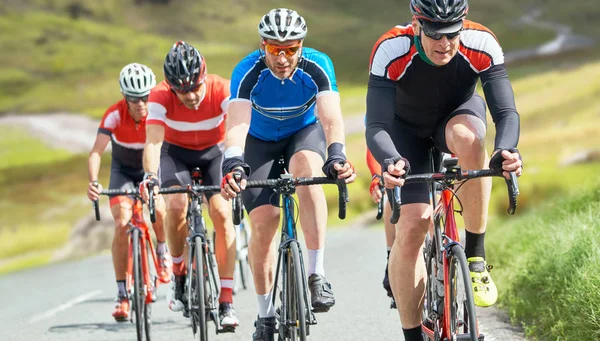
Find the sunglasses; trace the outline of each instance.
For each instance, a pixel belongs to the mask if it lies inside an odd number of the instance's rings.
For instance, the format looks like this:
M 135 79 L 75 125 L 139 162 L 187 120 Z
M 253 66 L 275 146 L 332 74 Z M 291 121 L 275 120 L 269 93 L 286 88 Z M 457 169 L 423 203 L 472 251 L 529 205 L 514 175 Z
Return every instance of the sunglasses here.
M 177 89 L 173 89 L 173 91 L 179 94 L 184 95 L 189 93 L 198 91 L 204 82 L 203 80 L 202 82 L 201 82 L 192 88 L 184 90 Z
M 437 41 L 443 38 L 443 36 L 446 36 L 448 40 L 451 40 L 457 37 L 461 33 L 462 29 L 462 28 L 455 32 L 447 33 L 441 33 L 429 31 L 425 29 L 425 26 L 421 25 L 422 31 L 427 37 Z
M 266 51 L 275 56 L 279 56 L 282 52 L 284 53 L 286 57 L 291 57 L 295 55 L 297 53 L 301 46 L 301 44 L 299 44 L 288 46 L 284 46 L 272 45 L 268 43 L 264 42 L 263 42 Z
M 125 97 L 128 102 L 136 104 L 140 102 L 141 101 L 145 103 L 148 101 L 149 95 L 144 96 L 139 97 L 133 96 L 125 96 Z

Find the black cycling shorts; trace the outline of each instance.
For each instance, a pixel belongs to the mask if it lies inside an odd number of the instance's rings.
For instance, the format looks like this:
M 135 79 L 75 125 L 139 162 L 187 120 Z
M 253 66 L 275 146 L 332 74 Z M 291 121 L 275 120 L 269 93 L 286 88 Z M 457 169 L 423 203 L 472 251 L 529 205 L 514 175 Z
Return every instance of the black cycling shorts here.
M 486 106 L 484 101 L 479 95 L 475 94 L 471 98 L 461 105 L 451 113 L 440 120 L 430 131 L 434 131 L 427 136 L 423 134 L 423 129 L 418 129 L 400 120 L 396 116 L 391 133 L 391 137 L 398 152 L 410 162 L 411 170 L 411 174 L 419 174 L 432 172 L 429 150 L 432 142 L 437 149 L 446 153 L 452 153 L 446 144 L 445 131 L 446 126 L 449 120 L 454 117 L 461 114 L 466 114 L 475 116 L 481 119 L 487 127 L 486 114 Z M 429 183 L 414 183 L 403 186 L 401 192 L 402 204 L 419 203 L 429 203 Z
M 111 164 L 111 168 L 109 184 L 109 189 L 119 189 L 123 190 L 130 189 L 136 189 L 139 183 L 143 180 L 144 172 L 143 168 L 133 168 L 122 164 L 113 158 Z M 110 205 L 113 206 L 121 202 L 123 198 L 128 198 L 123 196 L 109 196 L 110 200 Z
M 326 141 L 323 128 L 319 121 L 316 123 L 304 128 L 288 138 L 275 142 L 262 140 L 247 134 L 245 149 L 245 161 L 250 167 L 252 171 L 249 180 L 254 180 L 275 179 L 280 177 L 282 169 L 278 163 L 281 155 L 284 155 L 285 163 L 285 168 L 289 170 L 289 162 L 292 156 L 296 153 L 304 150 L 313 151 L 319 154 L 325 162 L 326 154 Z M 266 188 L 252 188 L 243 191 L 242 196 L 245 207 L 248 213 L 255 208 L 264 205 L 270 204 L 278 207 L 280 200 L 279 196 L 275 194 L 272 189 Z
M 222 178 L 222 172 L 221 165 L 223 158 L 223 145 L 219 144 L 202 150 L 195 150 L 184 148 L 164 141 L 161 148 L 160 167 L 159 175 L 161 180 L 161 187 L 165 188 L 175 186 L 184 186 L 192 184 L 191 174 L 192 168 L 199 167 L 202 174 L 202 184 L 206 186 L 220 185 Z M 205 195 L 207 199 L 218 192 L 207 192 Z

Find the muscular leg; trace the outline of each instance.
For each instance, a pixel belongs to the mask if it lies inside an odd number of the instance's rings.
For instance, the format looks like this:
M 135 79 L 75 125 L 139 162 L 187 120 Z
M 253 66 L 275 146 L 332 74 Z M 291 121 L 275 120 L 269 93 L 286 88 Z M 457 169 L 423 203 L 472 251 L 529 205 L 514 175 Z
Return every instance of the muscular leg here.
M 389 270 L 390 282 L 403 328 L 407 330 L 421 325 L 421 314 L 425 289 L 425 278 L 426 274 L 422 251 L 422 245 L 430 225 L 431 209 L 428 204 L 418 203 L 402 205 L 400 221 L 396 226 L 396 236 L 389 260 Z
M 111 212 L 113 216 L 115 225 L 115 231 L 111 249 L 116 281 L 125 281 L 126 279 L 128 252 L 128 240 L 127 231 L 128 227 L 127 225 L 132 216 L 132 206 L 131 201 L 127 200 L 111 206 Z
M 158 242 L 165 242 L 166 240 L 164 225 L 166 217 L 166 209 L 164 199 L 162 195 L 158 195 L 156 202 L 155 200 L 156 218 L 156 222 L 152 223 L 152 227 L 155 233 Z
M 396 229 L 395 225 L 390 222 L 391 213 L 392 213 L 390 205 L 386 202 L 384 204 L 384 214 L 383 214 L 386 244 L 386 245 L 389 251 L 393 245 L 396 235 Z M 382 200 L 384 200 L 383 197 Z
M 252 210 L 249 215 L 252 232 L 249 244 L 249 263 L 252 271 L 256 294 L 261 295 L 267 295 L 271 290 L 273 285 L 274 275 L 274 261 L 276 253 L 275 242 L 275 235 L 278 229 L 279 217 L 279 208 L 269 205 L 262 205 Z
M 458 157 L 460 165 L 464 169 L 479 169 L 488 168 L 488 159 L 484 143 L 486 128 L 480 119 L 472 115 L 463 114 L 453 117 L 446 126 L 446 142 L 448 147 Z M 486 229 L 489 202 L 490 198 L 492 181 L 489 177 L 470 180 L 461 187 L 458 194 L 464 207 L 464 218 L 466 230 L 473 233 L 484 233 Z
M 215 254 L 218 266 L 219 274 L 222 280 L 228 279 L 233 281 L 236 256 L 236 234 L 233 223 L 231 213 L 231 204 L 223 199 L 221 195 L 215 194 L 210 197 L 209 202 L 209 214 L 214 225 L 216 236 Z M 224 296 L 225 290 L 222 290 L 221 301 L 231 303 L 232 299 L 230 290 Z M 228 289 L 232 289 L 229 285 Z
M 165 200 L 167 209 L 166 226 L 167 239 L 169 250 L 174 259 L 173 260 L 173 270 L 176 275 L 180 275 L 185 266 L 186 257 L 185 257 L 184 252 L 186 249 L 186 239 L 188 235 L 188 229 L 186 220 L 187 208 L 187 198 L 186 194 L 172 194 L 167 196 Z M 178 261 L 177 257 L 183 257 L 183 261 Z
M 299 218 L 308 250 L 320 250 L 324 248 L 325 242 L 327 215 L 327 204 L 324 192 L 322 186 L 299 186 L 296 190 L 299 201 L 299 209 L 300 213 Z M 294 154 L 290 161 L 290 172 L 296 177 L 313 177 L 321 175 L 321 168 L 323 164 L 323 160 L 320 155 L 312 151 L 303 150 Z M 324 270 L 318 269 L 319 274 L 324 275 Z M 316 267 L 322 267 L 321 264 Z

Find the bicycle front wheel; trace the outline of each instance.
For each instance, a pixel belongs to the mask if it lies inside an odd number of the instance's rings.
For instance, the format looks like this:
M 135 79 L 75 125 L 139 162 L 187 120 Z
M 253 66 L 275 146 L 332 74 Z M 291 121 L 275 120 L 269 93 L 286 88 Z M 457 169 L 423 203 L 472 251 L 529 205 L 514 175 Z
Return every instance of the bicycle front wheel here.
M 133 274 L 133 280 L 132 307 L 135 314 L 135 318 L 137 337 L 137 341 L 143 341 L 145 325 L 145 318 L 146 306 L 144 288 L 144 282 L 142 270 L 140 234 L 139 230 L 134 228 L 132 232 L 132 238 Z
M 190 280 L 191 282 L 191 292 L 189 300 L 190 304 L 190 313 L 192 321 L 192 327 L 195 334 L 198 334 L 198 339 L 201 341 L 208 341 L 206 311 L 205 298 L 204 257 L 202 249 L 203 245 L 201 237 L 197 236 L 194 239 L 192 250 L 189 252 L 193 252 L 193 263 Z
M 473 293 L 471 286 L 470 274 L 464 250 L 461 245 L 455 244 L 450 250 L 450 255 L 448 259 L 449 283 L 448 283 L 450 295 L 446 298 L 449 310 L 449 332 L 452 338 L 456 338 L 462 340 L 478 341 L 478 328 Z
M 307 313 L 304 294 L 306 293 L 304 286 L 303 273 L 300 260 L 300 254 L 297 242 L 293 242 L 289 244 L 289 258 L 287 264 L 288 268 L 287 273 L 288 278 L 287 285 L 288 295 L 286 295 L 288 300 L 287 305 L 288 309 L 286 318 L 289 328 L 289 340 L 296 340 L 305 341 L 307 337 Z

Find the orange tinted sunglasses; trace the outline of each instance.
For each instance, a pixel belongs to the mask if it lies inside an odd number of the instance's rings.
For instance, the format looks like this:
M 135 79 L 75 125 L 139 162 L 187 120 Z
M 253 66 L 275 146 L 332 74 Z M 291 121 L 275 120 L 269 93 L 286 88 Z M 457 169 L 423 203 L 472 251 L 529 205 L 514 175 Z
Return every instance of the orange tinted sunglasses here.
M 266 51 L 275 56 L 279 56 L 282 52 L 284 53 L 286 57 L 291 57 L 297 53 L 301 46 L 301 44 L 292 45 L 290 46 L 284 46 L 272 45 L 268 43 L 264 42 L 263 42 Z

